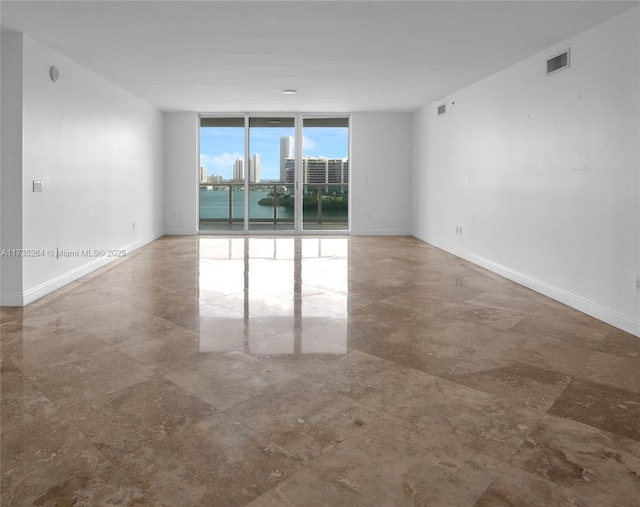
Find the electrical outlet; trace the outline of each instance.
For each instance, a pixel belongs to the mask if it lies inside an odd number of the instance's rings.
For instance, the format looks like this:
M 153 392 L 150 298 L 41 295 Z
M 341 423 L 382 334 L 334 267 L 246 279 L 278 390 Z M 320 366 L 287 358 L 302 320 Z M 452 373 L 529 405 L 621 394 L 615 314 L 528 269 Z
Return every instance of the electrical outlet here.
M 636 290 L 639 291 L 640 291 L 640 276 L 637 276 L 636 279 Z
M 132 222 L 132 230 L 135 230 L 135 222 Z
M 42 192 L 42 181 L 40 180 L 33 180 L 33 192 Z

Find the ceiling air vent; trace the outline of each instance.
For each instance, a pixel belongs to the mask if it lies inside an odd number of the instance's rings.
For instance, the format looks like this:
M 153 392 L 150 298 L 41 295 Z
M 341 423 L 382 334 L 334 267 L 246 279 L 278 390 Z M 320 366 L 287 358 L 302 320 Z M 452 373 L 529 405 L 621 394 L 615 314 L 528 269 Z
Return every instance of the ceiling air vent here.
M 437 111 L 437 115 L 442 115 L 446 113 L 446 104 L 441 104 L 443 105 L 438 106 Z
M 546 74 L 548 75 L 559 71 L 569 67 L 570 62 L 569 55 L 569 48 L 561 53 L 558 54 L 546 60 Z

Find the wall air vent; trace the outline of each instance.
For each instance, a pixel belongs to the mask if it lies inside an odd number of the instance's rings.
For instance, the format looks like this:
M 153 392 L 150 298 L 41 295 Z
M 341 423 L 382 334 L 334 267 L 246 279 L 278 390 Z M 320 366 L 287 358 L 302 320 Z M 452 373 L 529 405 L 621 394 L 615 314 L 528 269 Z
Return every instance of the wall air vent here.
M 441 104 L 443 105 L 438 106 L 437 111 L 437 115 L 442 115 L 446 113 L 446 104 Z
M 570 66 L 569 49 L 568 49 L 546 60 L 546 74 L 548 75 L 559 71 L 567 68 Z

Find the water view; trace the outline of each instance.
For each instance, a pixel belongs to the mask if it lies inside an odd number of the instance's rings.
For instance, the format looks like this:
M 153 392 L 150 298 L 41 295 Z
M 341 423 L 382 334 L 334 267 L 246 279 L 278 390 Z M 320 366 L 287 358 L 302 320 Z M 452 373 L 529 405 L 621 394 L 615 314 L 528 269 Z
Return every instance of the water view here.
M 231 194 L 231 210 L 233 219 L 244 219 L 244 201 L 245 191 L 240 188 L 234 188 L 230 193 L 225 186 L 208 185 L 200 188 L 200 219 L 222 221 L 229 219 L 229 194 Z M 252 189 L 249 193 L 249 216 L 251 220 L 274 220 L 274 208 L 270 205 L 260 204 L 260 201 L 271 201 L 272 191 L 272 186 L 270 190 L 260 189 Z M 321 220 L 334 221 L 347 220 L 347 209 L 331 209 L 325 205 L 321 212 Z M 276 219 L 294 221 L 294 207 L 276 206 Z M 318 219 L 319 215 L 317 204 L 313 206 L 305 206 L 303 214 L 305 221 Z
M 293 117 L 251 117 L 246 123 L 243 117 L 202 117 L 200 125 L 200 204 L 199 208 L 200 228 L 206 230 L 243 230 L 245 217 L 249 223 L 249 230 L 299 230 L 303 229 L 344 230 L 348 229 L 348 192 L 349 170 L 348 147 L 348 117 L 302 118 L 302 156 L 296 155 L 295 125 L 298 120 Z M 301 184 L 302 202 L 294 202 L 293 191 L 295 181 Z M 295 225 L 297 204 L 301 209 L 301 224 Z
M 200 219 L 229 219 L 229 191 L 200 188 Z M 273 208 L 269 206 L 264 206 L 257 203 L 262 199 L 269 197 L 270 192 L 262 190 L 251 190 L 249 193 L 249 217 L 257 219 L 273 219 Z M 242 219 L 244 216 L 244 190 L 235 189 L 231 192 L 232 206 L 232 218 Z M 285 218 L 293 220 L 294 216 L 294 210 L 282 207 L 278 207 L 277 214 L 278 218 Z

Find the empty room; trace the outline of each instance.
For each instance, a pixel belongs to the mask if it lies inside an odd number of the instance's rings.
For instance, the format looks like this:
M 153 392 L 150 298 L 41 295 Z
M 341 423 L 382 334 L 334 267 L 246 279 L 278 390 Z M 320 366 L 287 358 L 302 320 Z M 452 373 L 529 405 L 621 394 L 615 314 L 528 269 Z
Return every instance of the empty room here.
M 638 507 L 640 495 L 640 1 L 190 1 L 1 1 L 0 112 L 0 506 L 227 506 Z

